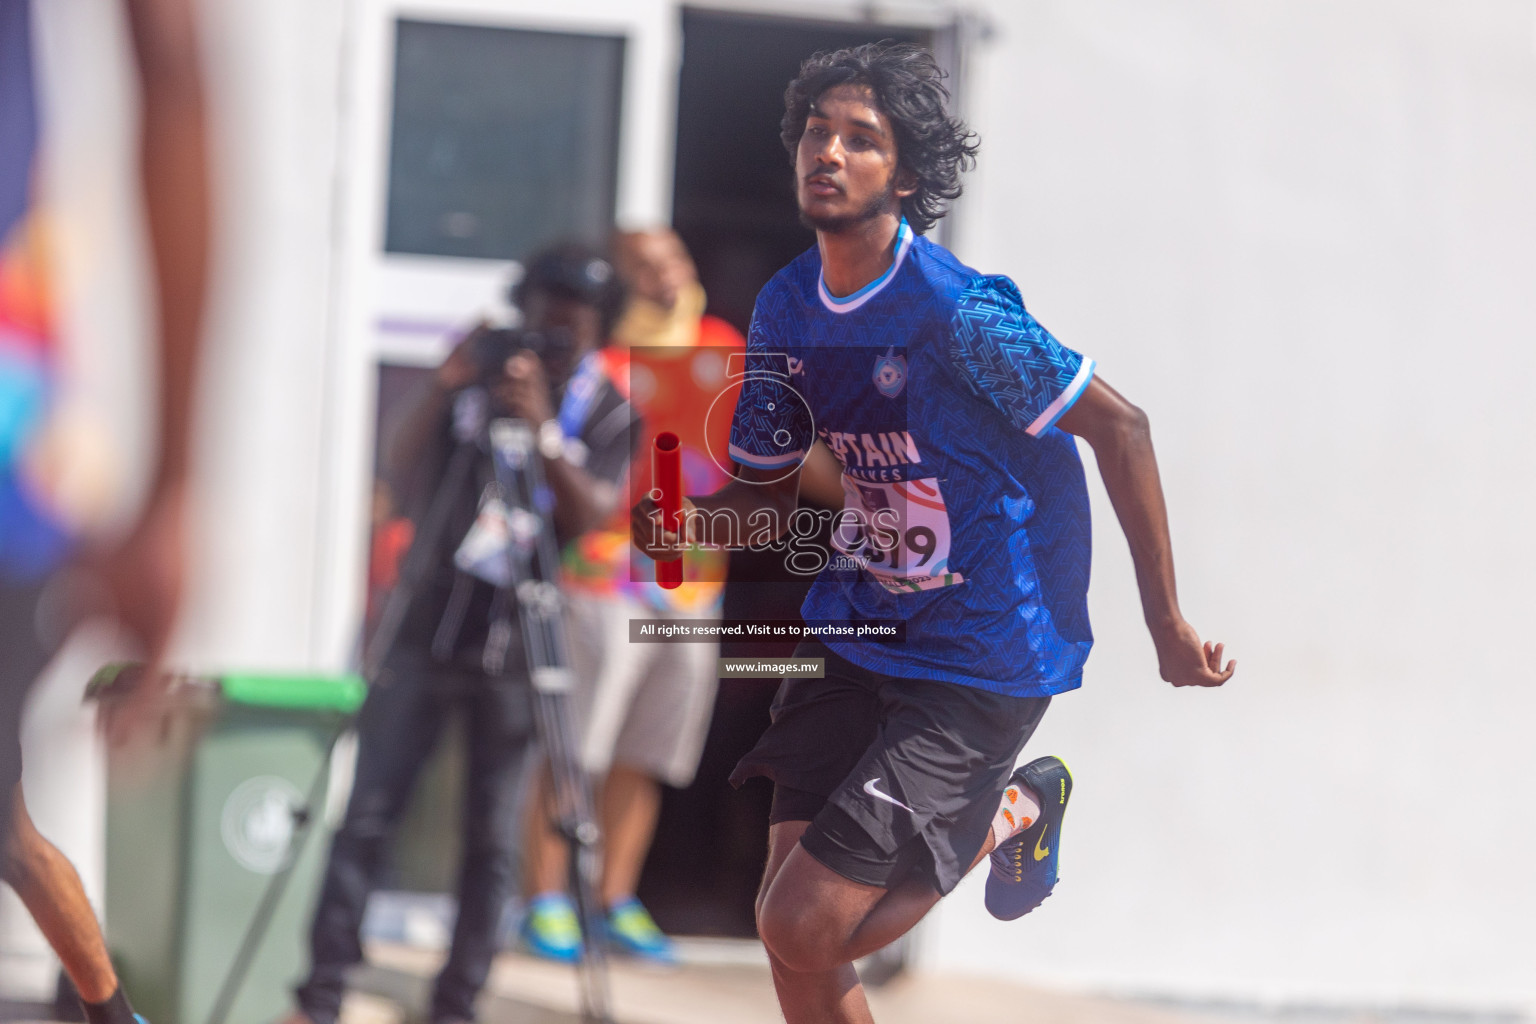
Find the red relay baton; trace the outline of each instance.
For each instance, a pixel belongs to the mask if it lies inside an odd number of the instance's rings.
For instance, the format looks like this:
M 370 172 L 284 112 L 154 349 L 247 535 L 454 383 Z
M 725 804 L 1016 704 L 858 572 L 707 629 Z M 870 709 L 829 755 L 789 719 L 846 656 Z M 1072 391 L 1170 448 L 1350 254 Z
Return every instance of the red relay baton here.
M 656 436 L 653 445 L 653 481 L 658 495 L 657 502 L 662 512 L 663 529 L 683 536 L 682 502 L 682 490 L 679 437 L 671 432 L 662 432 Z M 683 561 L 681 557 L 671 561 L 656 560 L 655 565 L 656 582 L 664 589 L 675 589 L 683 583 Z

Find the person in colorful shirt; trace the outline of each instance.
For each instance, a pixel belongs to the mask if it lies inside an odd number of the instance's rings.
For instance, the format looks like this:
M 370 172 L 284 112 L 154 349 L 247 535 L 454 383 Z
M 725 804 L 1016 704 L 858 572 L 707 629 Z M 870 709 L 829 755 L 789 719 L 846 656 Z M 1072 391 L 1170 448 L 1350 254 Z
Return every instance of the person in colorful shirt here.
M 629 621 L 719 618 L 726 552 L 698 548 L 685 556 L 687 581 L 674 590 L 658 586 L 650 559 L 637 558 L 629 540 L 627 507 L 604 527 L 583 536 L 566 548 L 565 579 L 573 637 L 584 638 L 571 649 L 577 687 L 572 701 L 584 766 L 600 779 L 600 824 L 604 837 L 599 898 L 607 909 L 607 939 L 621 952 L 664 963 L 673 960 L 672 946 L 634 894 L 657 821 L 663 784 L 685 788 L 694 777 L 708 731 L 716 692 L 716 643 L 632 643 Z M 669 230 L 620 233 L 614 241 L 615 264 L 630 293 L 627 307 L 602 355 L 610 377 L 643 415 L 650 435 L 668 430 L 679 436 L 685 489 L 712 490 L 728 480 L 727 429 L 740 384 L 730 376 L 733 357 L 739 364 L 745 341 L 728 323 L 704 313 L 705 296 L 682 240 Z M 525 880 L 530 902 L 522 933 L 532 953 L 568 962 L 580 955 L 582 938 L 575 908 L 564 888 L 568 875 L 566 842 L 552 832 L 543 798 L 528 802 Z M 630 465 L 630 494 L 645 493 L 651 486 L 649 457 L 643 454 Z
M 832 522 L 837 556 L 821 571 L 804 604 L 805 619 L 843 630 L 882 621 L 905 627 L 899 643 L 834 631 L 797 652 L 820 660 L 825 678 L 786 678 L 774 703 L 771 726 L 733 773 L 734 783 L 759 774 L 775 782 L 768 862 L 756 909 L 781 1006 L 789 1023 L 872 1020 L 851 962 L 901 937 L 984 856 L 993 855 L 985 902 L 993 915 L 1010 920 L 1038 906 L 1054 887 L 1071 776 L 1056 757 L 1013 767 L 1053 696 L 1078 687 L 1092 642 L 1086 608 L 1090 538 L 1086 486 L 1074 436 L 1089 442 L 1130 547 L 1162 677 L 1177 686 L 1222 685 L 1235 669 L 1183 619 L 1176 596 L 1165 506 L 1145 415 L 1101 380 L 1093 361 L 1063 346 L 1033 319 L 1009 278 L 977 273 L 924 236 L 960 191 L 960 171 L 974 161 L 975 135 L 946 113 L 942 73 L 929 53 L 888 42 L 815 55 L 788 87 L 781 137 L 792 158 L 802 220 L 817 231 L 817 244 L 779 273 L 759 294 L 748 339 L 747 373 L 731 432 L 730 455 L 745 468 L 741 478 L 684 504 L 690 543 L 723 543 L 754 522 L 782 525 L 795 500 L 800 462 L 817 437 L 842 461 L 845 503 Z M 634 542 L 653 557 L 676 557 L 677 536 L 662 530 L 654 502 L 644 499 L 631 510 Z
M 39 112 L 31 0 L 0 0 L 0 872 L 15 886 L 72 980 L 92 1024 L 132 1024 L 137 1019 L 118 983 L 92 910 L 74 868 L 34 827 L 21 794 L 20 717 L 25 695 L 76 621 L 88 614 L 110 614 L 137 643 L 153 667 L 132 698 L 114 703 L 108 735 L 121 740 L 152 713 L 180 594 L 183 569 L 182 530 L 188 488 L 192 401 L 207 261 L 209 206 L 203 95 L 192 8 L 188 0 L 128 0 L 125 4 L 141 96 L 139 135 L 143 194 L 158 317 L 158 436 L 146 498 L 131 528 L 113 540 L 89 534 L 102 512 L 100 471 L 114 461 L 70 392 L 70 366 L 57 328 L 50 212 L 38 201 L 38 154 L 46 139 Z

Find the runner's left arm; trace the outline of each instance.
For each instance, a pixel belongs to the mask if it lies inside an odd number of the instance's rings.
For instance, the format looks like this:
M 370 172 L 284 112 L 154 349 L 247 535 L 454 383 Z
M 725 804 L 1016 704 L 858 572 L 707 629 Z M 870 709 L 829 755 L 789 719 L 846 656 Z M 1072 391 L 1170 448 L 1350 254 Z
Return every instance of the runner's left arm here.
M 1221 669 L 1222 644 L 1205 644 L 1179 612 L 1165 505 L 1145 414 L 1098 378 L 1093 360 L 1062 345 L 1025 308 L 1015 283 L 1003 276 L 979 278 L 960 299 L 952 322 L 954 367 L 976 394 L 995 406 L 1013 426 L 1033 438 L 1043 437 L 1054 427 L 1084 438 L 1094 449 L 1109 496 L 1131 548 L 1145 617 L 1157 650 L 1162 678 L 1175 685 L 1219 686 L 1231 676 L 1236 662 Z
M 1055 423 L 1061 429 L 1084 439 L 1093 448 L 1105 487 L 1131 550 L 1145 619 L 1157 650 L 1161 677 L 1176 686 L 1219 686 L 1233 676 L 1235 660 L 1222 667 L 1223 644 L 1202 643 L 1197 631 L 1183 618 L 1178 603 L 1166 507 L 1146 414 L 1095 375 L 1072 406 Z

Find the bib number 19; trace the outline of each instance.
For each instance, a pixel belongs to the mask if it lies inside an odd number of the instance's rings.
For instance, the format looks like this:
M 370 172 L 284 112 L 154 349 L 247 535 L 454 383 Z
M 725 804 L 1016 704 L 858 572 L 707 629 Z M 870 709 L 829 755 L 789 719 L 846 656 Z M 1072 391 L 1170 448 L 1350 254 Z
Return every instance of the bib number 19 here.
M 947 510 L 936 478 L 881 483 L 853 480 L 844 476 L 845 506 L 833 536 L 834 545 L 843 553 L 859 559 L 875 576 L 904 582 L 900 590 L 912 589 L 907 580 L 944 578 L 949 571 L 951 536 Z

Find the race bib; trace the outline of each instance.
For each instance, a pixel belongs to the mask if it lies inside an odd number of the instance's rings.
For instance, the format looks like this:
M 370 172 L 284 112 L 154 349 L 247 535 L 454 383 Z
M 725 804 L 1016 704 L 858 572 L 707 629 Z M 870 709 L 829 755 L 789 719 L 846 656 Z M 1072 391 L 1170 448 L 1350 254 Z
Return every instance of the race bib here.
M 951 534 L 949 518 L 937 478 L 887 482 L 857 481 L 844 474 L 842 478 L 845 502 L 832 536 L 833 546 L 845 556 L 856 561 L 892 593 L 914 592 L 962 583 L 965 577 L 949 569 Z

